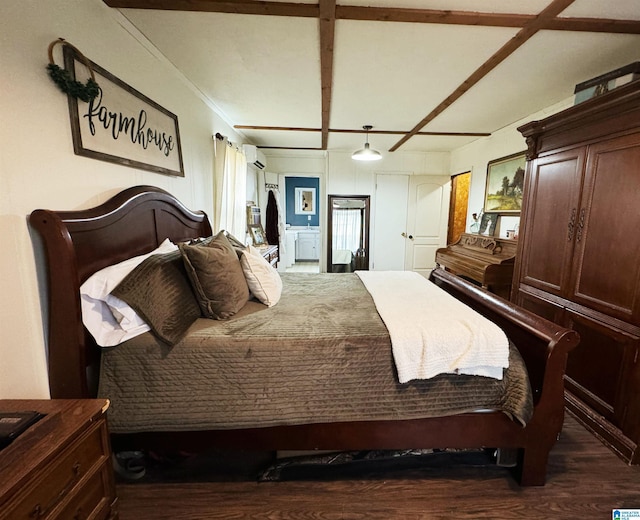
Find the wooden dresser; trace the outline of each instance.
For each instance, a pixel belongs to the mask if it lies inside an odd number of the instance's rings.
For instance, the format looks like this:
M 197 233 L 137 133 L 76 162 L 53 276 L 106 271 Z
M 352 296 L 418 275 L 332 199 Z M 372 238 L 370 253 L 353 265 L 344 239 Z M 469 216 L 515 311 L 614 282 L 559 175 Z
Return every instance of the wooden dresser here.
M 640 80 L 546 118 L 519 127 L 528 142 L 528 158 L 521 225 L 512 296 L 516 303 L 557 323 L 575 330 L 581 335 L 580 345 L 569 354 L 565 384 L 568 410 L 627 462 L 640 462 L 640 238 Z
M 24 520 L 42 519 L 53 520 L 118 519 L 112 462 L 106 416 L 107 400 L 0 400 L 0 412 L 37 411 L 46 415 L 0 451 L 0 520 Z

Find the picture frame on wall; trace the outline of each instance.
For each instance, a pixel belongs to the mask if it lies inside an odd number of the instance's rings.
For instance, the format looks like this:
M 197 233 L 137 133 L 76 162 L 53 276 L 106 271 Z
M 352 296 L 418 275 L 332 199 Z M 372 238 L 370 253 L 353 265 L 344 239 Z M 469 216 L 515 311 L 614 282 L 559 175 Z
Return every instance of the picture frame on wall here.
M 491 212 L 510 214 L 517 214 L 521 212 L 526 159 L 525 151 L 488 162 L 484 204 L 484 213 Z
M 308 187 L 295 187 L 295 214 L 300 215 L 316 215 L 316 188 Z
M 139 169 L 172 176 L 185 177 L 178 121 L 177 116 L 92 61 L 88 60 L 99 87 L 99 95 L 88 104 L 68 95 L 68 100 L 74 152 L 77 155 Z M 85 64 L 71 47 L 65 45 L 63 52 L 65 67 L 74 81 L 85 81 L 88 73 Z
M 250 236 L 255 247 L 260 247 L 266 245 L 267 243 L 262 225 L 260 224 L 249 224 L 248 227 Z

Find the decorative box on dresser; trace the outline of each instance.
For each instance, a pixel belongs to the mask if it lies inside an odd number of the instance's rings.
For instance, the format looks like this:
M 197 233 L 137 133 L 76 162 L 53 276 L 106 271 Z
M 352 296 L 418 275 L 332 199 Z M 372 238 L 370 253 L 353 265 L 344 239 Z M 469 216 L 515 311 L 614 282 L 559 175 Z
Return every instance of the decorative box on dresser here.
M 118 519 L 110 445 L 106 419 L 107 400 L 0 400 L 0 412 L 36 411 L 46 415 L 21 434 L 10 444 L 0 451 L 0 520 L 23 520 L 44 519 L 51 520 Z
M 633 464 L 640 462 L 640 362 L 640 80 L 538 121 L 533 121 L 518 128 L 527 140 L 528 158 L 518 251 L 515 268 L 512 301 L 559 324 L 572 328 L 581 335 L 580 345 L 569 354 L 565 382 L 567 407 L 581 422 L 626 461 Z

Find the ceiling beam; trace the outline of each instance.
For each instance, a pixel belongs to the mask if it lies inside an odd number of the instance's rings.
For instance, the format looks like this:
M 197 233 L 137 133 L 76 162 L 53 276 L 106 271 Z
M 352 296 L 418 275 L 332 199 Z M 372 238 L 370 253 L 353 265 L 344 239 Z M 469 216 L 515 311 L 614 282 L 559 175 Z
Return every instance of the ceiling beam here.
M 267 126 L 243 125 L 234 125 L 234 129 L 247 130 L 255 130 L 278 131 L 285 131 L 308 132 L 321 132 L 322 128 L 296 127 L 289 127 Z
M 623 34 L 640 34 L 640 21 L 591 18 L 570 18 L 556 17 L 545 22 L 544 29 L 551 30 L 585 32 L 616 33 Z
M 336 13 L 336 0 L 321 0 L 319 5 L 320 11 L 319 24 L 320 46 L 321 88 L 321 123 L 322 127 L 321 146 L 323 150 L 327 148 L 328 144 L 329 127 L 331 107 L 333 78 L 334 45 Z
M 250 0 L 145 0 L 103 0 L 108 7 L 119 8 L 146 9 L 161 10 L 207 12 L 216 12 L 236 14 L 248 14 L 274 16 L 319 17 L 319 8 L 317 4 L 307 4 L 288 2 L 274 2 Z
M 381 7 L 370 7 L 342 5 L 337 8 L 336 15 L 338 19 L 371 21 L 446 24 L 487 26 L 512 27 L 522 27 L 535 16 L 530 15 L 501 14 L 443 10 L 417 9 Z
M 553 0 L 536 18 L 532 20 L 476 70 L 444 100 L 426 116 L 409 132 L 394 145 L 390 148 L 389 152 L 394 152 L 402 145 L 455 102 L 482 79 L 544 27 L 545 22 L 556 16 L 574 2 L 574 0 Z
M 537 15 L 508 14 L 442 10 L 396 8 L 380 7 L 367 7 L 342 5 L 337 7 L 336 14 L 337 19 L 394 22 L 423 23 L 457 25 L 523 28 L 536 19 Z M 593 18 L 554 18 L 545 19 L 545 29 L 563 31 L 596 32 L 635 34 L 640 34 L 640 21 Z
M 322 132 L 323 128 L 297 127 L 259 126 L 253 125 L 234 125 L 234 129 L 243 130 L 274 131 L 317 132 Z M 439 136 L 485 137 L 491 135 L 491 133 L 485 132 L 425 132 L 421 131 L 416 135 Z M 368 134 L 393 135 L 404 135 L 408 131 L 394 130 L 369 130 Z M 364 134 L 368 132 L 363 129 L 339 129 L 329 128 L 328 133 L 341 133 Z
M 318 147 L 287 147 L 277 146 L 261 145 L 256 147 L 261 149 L 280 150 L 293 150 L 314 151 L 326 151 L 325 149 Z

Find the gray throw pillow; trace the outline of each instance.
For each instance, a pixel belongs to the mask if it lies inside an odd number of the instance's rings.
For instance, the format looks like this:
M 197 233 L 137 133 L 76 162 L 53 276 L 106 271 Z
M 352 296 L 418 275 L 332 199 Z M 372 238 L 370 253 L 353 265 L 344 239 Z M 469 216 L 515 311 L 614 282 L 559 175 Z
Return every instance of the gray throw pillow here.
M 122 281 L 111 293 L 127 303 L 142 317 L 157 337 L 171 346 L 180 341 L 194 321 L 201 316 L 200 308 L 192 289 L 179 250 L 165 254 L 153 255 L 145 260 L 130 273 Z
M 249 289 L 236 251 L 222 231 L 206 243 L 197 245 L 180 244 L 179 246 L 187 273 L 202 313 L 205 317 L 220 320 L 229 318 L 238 312 L 247 302 L 249 298 Z

